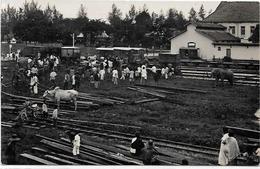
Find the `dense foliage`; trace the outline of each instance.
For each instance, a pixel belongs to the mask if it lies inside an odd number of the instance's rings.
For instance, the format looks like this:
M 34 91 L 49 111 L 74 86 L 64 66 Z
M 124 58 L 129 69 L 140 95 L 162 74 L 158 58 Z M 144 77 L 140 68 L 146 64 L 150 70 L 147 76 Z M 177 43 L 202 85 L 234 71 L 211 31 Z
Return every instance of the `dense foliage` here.
M 145 4 L 142 10 L 137 11 L 133 4 L 124 18 L 119 8 L 113 3 L 112 8 L 108 15 L 109 24 L 102 20 L 94 20 L 87 17 L 86 5 L 80 5 L 77 18 L 63 18 L 63 15 L 57 10 L 55 6 L 51 7 L 48 4 L 45 9 L 41 9 L 37 2 L 32 1 L 30 2 L 25 2 L 22 7 L 18 9 L 8 6 L 4 9 L 2 9 L 1 18 L 2 20 L 1 24 L 2 30 L 1 35 L 3 40 L 8 41 L 13 37 L 19 40 L 24 41 L 45 43 L 54 42 L 60 42 L 67 45 L 72 45 L 72 34 L 78 35 L 81 33 L 85 36 L 79 40 L 76 39 L 76 43 L 82 43 L 85 45 L 97 45 L 97 43 L 100 39 L 100 35 L 105 31 L 108 37 L 106 42 L 112 42 L 105 45 L 124 46 L 135 46 L 150 47 L 154 46 L 156 48 L 162 47 L 165 48 L 169 47 L 169 38 L 178 31 L 185 29 L 185 25 L 188 21 L 184 17 L 181 11 L 171 8 L 168 10 L 165 16 L 162 10 L 159 14 L 149 11 Z M 205 11 L 202 5 L 197 17 L 197 12 L 192 8 L 190 12 L 189 20 L 202 20 L 205 16 Z

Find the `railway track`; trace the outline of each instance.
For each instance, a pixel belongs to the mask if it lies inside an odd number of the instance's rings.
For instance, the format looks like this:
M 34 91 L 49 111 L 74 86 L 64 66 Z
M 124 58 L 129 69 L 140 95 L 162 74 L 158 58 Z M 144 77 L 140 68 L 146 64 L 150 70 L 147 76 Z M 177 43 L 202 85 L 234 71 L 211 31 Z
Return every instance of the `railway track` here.
M 200 155 L 201 157 L 213 159 L 217 157 L 218 153 L 218 149 L 202 146 L 189 144 L 180 142 L 176 142 L 168 140 L 155 138 L 153 137 L 148 137 L 144 136 L 142 137 L 144 141 L 148 141 L 149 139 L 153 139 L 155 142 L 157 146 L 162 147 L 168 149 L 173 149 L 177 151 L 184 152 L 187 154 L 194 153 L 192 154 Z M 116 131 L 103 129 L 84 125 L 74 122 L 74 124 L 65 120 L 59 120 L 58 123 L 58 128 L 65 130 L 70 130 L 85 133 L 89 135 L 92 135 L 102 137 L 115 139 L 122 140 L 127 142 L 131 142 L 131 140 L 134 136 L 134 134 L 124 133 Z M 32 125 L 33 127 L 42 126 L 46 127 L 47 126 L 52 126 L 52 120 L 36 119 L 36 120 L 26 121 L 25 125 L 28 126 Z

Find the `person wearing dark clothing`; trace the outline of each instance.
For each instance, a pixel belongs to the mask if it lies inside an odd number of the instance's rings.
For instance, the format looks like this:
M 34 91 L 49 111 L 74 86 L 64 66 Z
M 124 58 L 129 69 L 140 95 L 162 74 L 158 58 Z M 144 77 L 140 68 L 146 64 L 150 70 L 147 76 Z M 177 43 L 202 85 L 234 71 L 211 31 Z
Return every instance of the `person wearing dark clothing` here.
M 18 138 L 16 134 L 13 134 L 11 138 L 9 140 L 6 151 L 5 150 L 5 154 L 7 157 L 7 164 L 16 164 L 16 144 L 18 140 L 19 142 L 20 138 Z
M 152 139 L 151 141 L 150 139 L 146 147 L 146 149 L 145 147 L 142 151 L 142 156 L 143 154 L 142 160 L 144 165 L 154 165 L 159 164 L 159 162 L 157 158 L 158 153 L 154 147 Z
M 144 144 L 140 136 L 140 133 L 136 133 L 135 136 L 137 136 L 133 138 L 131 143 L 130 152 L 131 154 L 137 156 L 141 154 L 141 150 L 144 148 Z
M 78 90 L 80 86 L 80 77 L 79 72 L 76 72 L 75 77 L 75 89 Z
M 96 71 L 93 75 L 94 81 L 94 87 L 97 89 L 99 86 L 99 75 Z
M 69 71 L 68 69 L 64 77 L 64 88 L 63 86 L 64 90 L 68 90 L 69 88 L 69 84 L 70 78 Z

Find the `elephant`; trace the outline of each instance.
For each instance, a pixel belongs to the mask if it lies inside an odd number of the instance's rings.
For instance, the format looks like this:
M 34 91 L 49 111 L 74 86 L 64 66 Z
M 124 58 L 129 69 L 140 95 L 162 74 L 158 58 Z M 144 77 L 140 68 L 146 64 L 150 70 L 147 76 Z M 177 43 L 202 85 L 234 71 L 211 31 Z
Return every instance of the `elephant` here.
M 220 78 L 221 79 L 222 85 L 223 87 L 224 83 L 224 79 L 227 79 L 231 86 L 233 86 L 234 79 L 234 75 L 232 71 L 227 69 L 219 68 L 213 68 L 211 72 L 211 77 L 214 78 L 215 78 L 215 85 L 218 86 L 218 82 Z

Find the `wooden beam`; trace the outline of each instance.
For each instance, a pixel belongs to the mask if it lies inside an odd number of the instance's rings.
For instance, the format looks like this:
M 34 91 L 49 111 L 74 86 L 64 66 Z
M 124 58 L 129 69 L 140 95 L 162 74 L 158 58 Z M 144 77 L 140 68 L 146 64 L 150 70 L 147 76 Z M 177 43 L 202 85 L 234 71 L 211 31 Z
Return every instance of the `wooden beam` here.
M 242 136 L 253 138 L 258 139 L 260 138 L 260 131 L 256 130 L 247 129 L 243 128 L 228 126 L 224 126 L 223 128 L 230 130 L 232 130 L 234 134 L 236 134 Z
M 149 91 L 144 89 L 132 87 L 127 87 L 127 89 L 136 91 L 146 94 L 161 98 L 166 98 L 166 95 L 158 93 L 158 92 L 153 91 Z
M 19 155 L 21 156 L 28 159 L 35 161 L 41 164 L 48 165 L 57 165 L 57 164 L 44 159 L 38 157 L 30 154 L 24 153 Z
M 73 122 L 85 124 L 87 123 L 88 125 L 88 123 L 91 124 L 104 125 L 117 127 L 121 127 L 126 128 L 124 127 L 128 128 L 132 128 L 136 130 L 140 130 L 142 128 L 138 126 L 128 125 L 118 124 L 112 123 L 100 122 L 96 121 L 80 120 L 70 119 L 60 118 L 60 120 L 64 121 Z
M 208 92 L 206 91 L 195 89 L 191 89 L 181 88 L 171 87 L 159 86 L 147 85 L 135 84 L 136 86 L 145 87 L 160 89 L 170 90 L 172 91 L 187 92 L 193 92 L 202 94 L 206 94 Z
M 80 164 L 89 165 L 100 165 L 100 164 L 90 161 L 77 158 L 75 158 L 71 156 L 66 155 L 52 152 L 46 150 L 38 147 L 32 147 L 32 150 L 37 151 L 41 153 L 49 154 L 53 155 L 66 159 L 73 161 Z
M 63 164 L 68 165 L 80 165 L 78 163 L 72 162 L 61 158 L 50 155 L 44 155 L 44 157 L 52 161 L 52 160 L 55 161 L 56 161 Z

